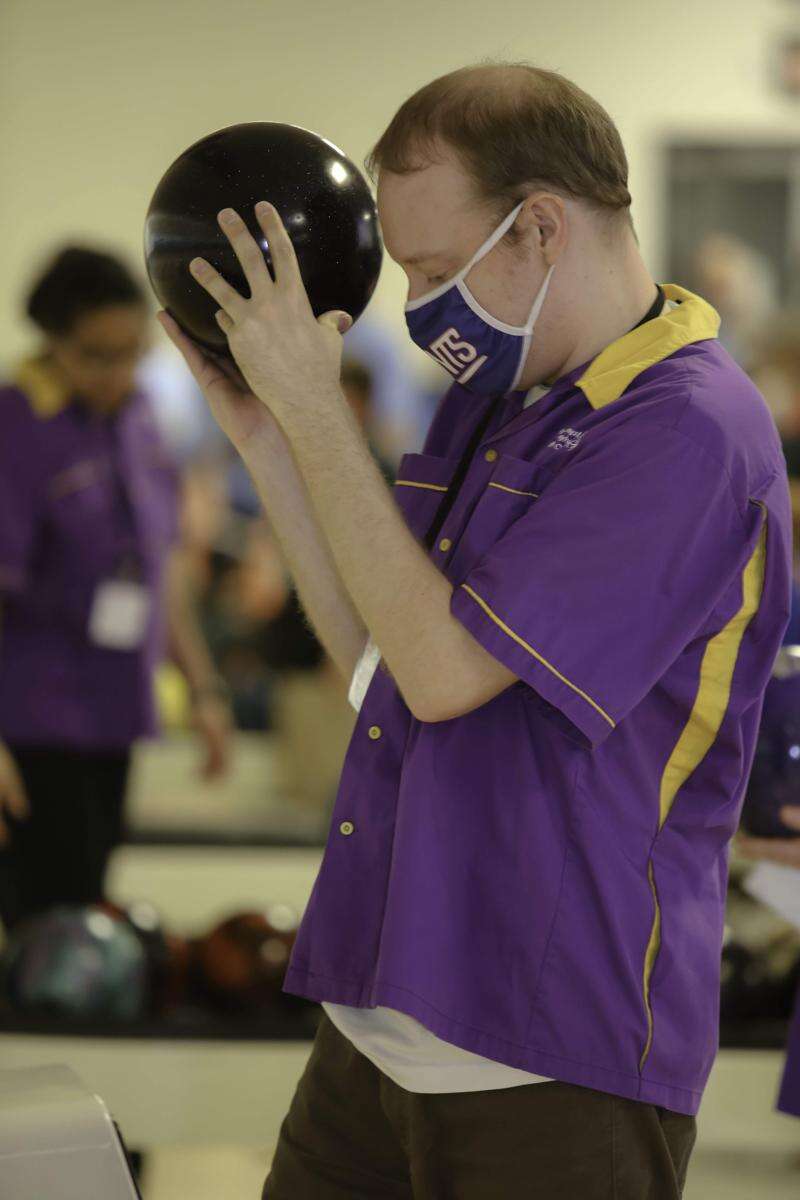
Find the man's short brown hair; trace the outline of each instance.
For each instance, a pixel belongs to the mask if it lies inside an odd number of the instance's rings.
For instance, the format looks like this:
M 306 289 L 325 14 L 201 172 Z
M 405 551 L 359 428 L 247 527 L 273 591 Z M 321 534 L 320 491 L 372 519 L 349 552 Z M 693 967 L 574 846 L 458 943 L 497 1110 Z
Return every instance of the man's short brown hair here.
M 609 231 L 632 230 L 627 158 L 616 126 L 601 105 L 579 87 L 559 74 L 523 63 L 500 63 L 462 68 L 429 82 L 404 102 L 366 159 L 366 168 L 374 180 L 380 168 L 403 175 L 435 161 L 437 142 L 452 146 L 475 186 L 479 199 L 504 215 L 531 191 L 543 188 L 560 195 L 581 200 L 606 221 Z

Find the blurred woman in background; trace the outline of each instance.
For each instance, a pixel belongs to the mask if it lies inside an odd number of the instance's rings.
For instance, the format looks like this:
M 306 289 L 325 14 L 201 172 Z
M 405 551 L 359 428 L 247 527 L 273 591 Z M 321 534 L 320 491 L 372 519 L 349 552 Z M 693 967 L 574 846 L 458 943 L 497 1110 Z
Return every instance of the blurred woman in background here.
M 148 343 L 149 316 L 143 291 L 122 262 L 107 254 L 70 246 L 57 255 L 32 286 L 26 311 L 42 337 L 41 347 L 0 390 L 0 739 L 0 916 L 7 931 L 26 916 L 55 903 L 86 903 L 102 898 L 108 855 L 122 837 L 124 800 L 132 743 L 156 732 L 152 678 L 167 641 L 193 692 L 195 724 L 205 744 L 205 775 L 219 775 L 227 763 L 230 723 L 227 704 L 193 614 L 178 542 L 178 477 L 164 450 L 145 395 L 135 388 L 136 367 Z

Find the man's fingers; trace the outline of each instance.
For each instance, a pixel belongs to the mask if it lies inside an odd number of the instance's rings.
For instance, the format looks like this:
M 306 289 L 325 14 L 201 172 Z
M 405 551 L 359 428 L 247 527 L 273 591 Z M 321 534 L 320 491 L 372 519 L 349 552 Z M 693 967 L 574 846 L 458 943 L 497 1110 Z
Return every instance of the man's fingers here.
M 273 285 L 262 250 L 239 215 L 232 209 L 226 209 L 218 214 L 218 220 L 221 228 L 231 245 L 247 280 L 252 296 L 263 294 L 267 289 L 272 289 Z
M 196 379 L 204 366 L 204 355 L 192 341 L 182 331 L 175 320 L 163 310 L 157 314 L 157 318 L 170 339 L 183 355 L 188 367 Z
M 193 258 L 190 264 L 190 270 L 193 277 L 233 320 L 242 315 L 247 302 L 204 258 Z
M 207 350 L 206 355 L 207 360 L 216 368 L 242 393 L 248 393 L 250 389 L 234 361 L 221 354 L 218 354 Z
M 297 284 L 305 291 L 294 247 L 277 210 L 266 201 L 259 201 L 255 207 L 256 217 L 266 237 L 272 261 L 276 285 Z
M 337 331 L 340 335 L 344 335 L 353 325 L 353 320 L 351 316 L 345 312 L 341 311 L 332 311 L 321 315 L 318 319 L 318 324 L 329 327 Z

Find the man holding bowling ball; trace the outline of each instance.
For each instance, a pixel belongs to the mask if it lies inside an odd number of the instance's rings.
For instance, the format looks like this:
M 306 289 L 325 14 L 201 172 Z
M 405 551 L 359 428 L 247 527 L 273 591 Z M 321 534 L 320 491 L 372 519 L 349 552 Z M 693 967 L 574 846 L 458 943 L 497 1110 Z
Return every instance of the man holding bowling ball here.
M 715 1054 L 727 854 L 752 757 L 761 700 L 788 617 L 791 517 L 779 442 L 763 398 L 717 341 L 719 317 L 700 296 L 650 278 L 631 223 L 625 151 L 611 118 L 592 98 L 561 75 L 518 64 L 467 68 L 433 81 L 403 104 L 371 153 L 386 249 L 408 276 L 408 332 L 452 377 L 421 452 L 405 455 L 391 496 L 338 386 L 345 311 L 313 312 L 288 231 L 269 202 L 257 205 L 258 241 L 232 205 L 218 220 L 247 280 L 247 298 L 199 255 L 190 269 L 212 300 L 238 372 L 206 354 L 165 314 L 160 317 L 252 474 L 282 545 L 307 615 L 346 680 L 359 715 L 346 756 L 326 851 L 294 948 L 284 987 L 325 1006 L 313 1049 L 283 1126 L 264 1197 L 359 1197 L 675 1200 L 682 1193 L 700 1099 Z

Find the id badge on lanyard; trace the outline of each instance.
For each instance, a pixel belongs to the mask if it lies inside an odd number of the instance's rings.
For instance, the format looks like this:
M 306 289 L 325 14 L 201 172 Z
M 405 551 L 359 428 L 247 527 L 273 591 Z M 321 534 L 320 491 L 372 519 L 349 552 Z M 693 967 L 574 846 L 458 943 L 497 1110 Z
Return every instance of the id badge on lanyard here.
M 103 581 L 96 587 L 90 612 L 88 628 L 89 639 L 94 645 L 108 649 L 131 651 L 140 648 L 144 641 L 150 618 L 152 603 L 151 589 L 143 581 L 141 567 L 134 556 L 124 560 L 114 577 Z

